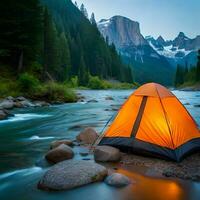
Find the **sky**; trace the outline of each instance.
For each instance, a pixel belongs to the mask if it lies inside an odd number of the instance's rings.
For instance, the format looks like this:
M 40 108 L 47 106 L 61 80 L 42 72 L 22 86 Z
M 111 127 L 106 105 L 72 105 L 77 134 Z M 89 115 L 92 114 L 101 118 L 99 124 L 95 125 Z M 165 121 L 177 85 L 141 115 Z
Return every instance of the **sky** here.
M 151 35 L 156 38 L 161 35 L 166 39 L 173 39 L 177 36 L 179 32 L 184 32 L 188 37 L 193 38 L 200 34 L 200 0 L 112 0 L 76 0 L 79 5 L 84 4 L 87 9 L 90 15 L 93 11 L 95 14 L 97 22 L 101 19 L 107 19 L 113 16 L 118 15 L 124 16 L 129 18 L 140 23 L 141 33 L 145 36 Z

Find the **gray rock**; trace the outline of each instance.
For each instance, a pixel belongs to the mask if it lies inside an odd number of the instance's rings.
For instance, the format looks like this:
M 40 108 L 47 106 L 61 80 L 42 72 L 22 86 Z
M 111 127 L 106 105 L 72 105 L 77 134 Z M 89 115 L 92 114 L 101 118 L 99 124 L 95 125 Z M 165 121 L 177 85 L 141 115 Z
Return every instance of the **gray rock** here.
M 123 187 L 128 185 L 132 182 L 130 180 L 127 176 L 117 173 L 113 173 L 112 175 L 108 176 L 105 180 L 106 184 L 111 185 L 109 186 L 119 187 Z
M 106 96 L 105 100 L 114 100 L 113 97 L 109 97 L 111 96 L 107 97 Z
M 13 114 L 9 111 L 5 109 L 3 111 L 7 116 L 8 117 L 14 117 L 14 114 Z
M 64 161 L 59 163 L 55 165 L 49 170 L 47 171 L 39 183 L 38 186 L 39 189 L 48 190 L 57 190 L 55 191 L 71 189 L 95 182 L 102 181 L 107 174 L 107 169 L 104 167 L 98 164 L 91 161 L 75 160 L 71 160 L 67 161 Z
M 21 96 L 19 97 L 17 97 L 16 100 L 19 101 L 26 101 L 27 99 L 25 97 Z
M 35 105 L 28 100 L 26 99 L 22 101 L 19 101 L 19 100 L 14 103 L 14 106 L 17 108 L 21 108 L 30 107 L 34 107 Z
M 20 103 L 21 103 L 23 107 L 34 107 L 35 105 L 28 100 L 24 100 L 26 101 L 20 101 Z
M 2 110 L 0 110 L 0 120 L 3 120 L 7 118 L 7 114 Z
M 73 150 L 68 146 L 64 144 L 63 144 L 58 147 L 51 150 L 47 153 L 45 157 L 49 162 L 56 163 L 66 160 L 71 159 L 73 158 L 74 154 Z
M 120 160 L 121 154 L 119 150 L 119 149 L 109 146 L 98 146 L 94 151 L 94 158 L 96 161 L 103 162 L 115 162 Z
M 94 100 L 90 100 L 86 102 L 88 103 L 97 103 L 99 101 L 92 99 Z
M 92 128 L 87 128 L 85 129 L 76 137 L 77 141 L 81 142 L 85 144 L 92 144 L 97 140 L 98 136 L 97 132 Z
M 12 109 L 14 106 L 14 102 L 11 100 L 4 100 L 0 103 L 0 107 L 4 109 Z
M 15 98 L 11 96 L 10 96 L 6 98 L 6 100 L 13 101 L 15 100 Z
M 50 149 L 52 149 L 56 148 L 61 145 L 64 144 L 69 146 L 73 146 L 73 142 L 69 140 L 60 140 L 56 141 L 53 141 L 50 146 Z
M 44 101 L 35 101 L 34 104 L 36 107 L 41 107 L 50 106 L 50 104 Z
M 194 107 L 200 107 L 200 104 L 196 104 L 198 105 L 194 105 Z

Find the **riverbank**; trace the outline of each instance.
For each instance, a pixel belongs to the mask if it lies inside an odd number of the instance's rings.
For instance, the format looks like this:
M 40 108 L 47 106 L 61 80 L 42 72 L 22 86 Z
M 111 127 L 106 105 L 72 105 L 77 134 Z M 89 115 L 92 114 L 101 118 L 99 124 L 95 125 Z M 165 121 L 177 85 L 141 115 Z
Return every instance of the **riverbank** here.
M 193 84 L 189 83 L 186 83 L 182 85 L 177 88 L 178 89 L 184 91 L 200 91 L 200 83 Z
M 41 200 L 45 199 L 54 200 L 70 199 L 77 200 L 81 198 L 84 200 L 90 200 L 94 199 L 99 200 L 129 199 L 129 197 L 133 197 L 137 200 L 144 199 L 152 200 L 156 199 L 161 200 L 165 199 L 176 200 L 185 200 L 186 197 L 191 200 L 199 200 L 200 190 L 200 183 L 199 182 L 163 176 L 160 170 L 165 163 L 167 167 L 168 162 L 165 160 L 162 166 L 156 159 L 133 155 L 123 155 L 122 160 L 117 163 L 107 163 L 102 164 L 114 172 L 121 173 L 129 177 L 134 183 L 124 188 L 118 189 L 109 186 L 102 182 L 95 183 L 69 191 L 57 192 L 44 192 L 37 189 L 37 184 L 48 168 L 38 167 L 38 163 L 49 150 L 50 143 L 56 140 L 61 140 L 65 139 L 73 141 L 80 132 L 85 128 L 89 126 L 94 128 L 99 134 L 107 122 L 116 112 L 127 98 L 134 90 L 80 90 L 78 95 L 86 97 L 82 101 L 75 103 L 63 104 L 41 107 L 33 107 L 13 109 L 12 112 L 15 116 L 6 120 L 0 121 L 0 133 L 1 137 L 0 144 L 0 149 L 1 153 L 0 160 L 0 199 L 12 199 L 21 200 L 22 195 L 26 199 L 34 199 Z M 200 107 L 196 107 L 199 103 L 200 92 L 172 91 L 186 107 L 200 126 Z M 81 160 L 93 159 L 91 154 L 87 156 L 83 156 L 85 152 L 82 146 L 74 146 L 73 149 L 75 155 L 74 159 Z M 158 165 L 159 169 L 155 172 Z M 84 152 L 81 156 L 80 152 Z M 188 167 L 190 166 L 188 161 Z

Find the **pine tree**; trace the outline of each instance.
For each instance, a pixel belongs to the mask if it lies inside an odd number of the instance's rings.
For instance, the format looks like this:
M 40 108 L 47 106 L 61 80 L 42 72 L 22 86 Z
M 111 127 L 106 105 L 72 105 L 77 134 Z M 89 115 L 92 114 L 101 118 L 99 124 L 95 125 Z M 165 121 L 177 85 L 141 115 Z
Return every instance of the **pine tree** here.
M 84 5 L 85 4 L 81 4 L 80 9 L 80 10 L 85 17 L 88 18 L 88 14 L 87 10 Z
M 36 60 L 37 54 L 40 50 L 40 44 L 42 33 L 41 34 L 42 27 L 41 29 L 42 19 L 42 11 L 40 5 L 39 0 L 28 0 L 30 1 L 20 0 L 17 1 L 13 0 L 0 0 L 0 25 L 1 29 L 0 34 L 0 55 L 4 61 L 10 64 L 14 67 L 15 71 L 19 72 L 26 69 L 26 67 L 32 62 Z
M 96 25 L 96 22 L 94 13 L 92 13 L 91 16 L 90 21 L 92 25 Z
M 70 52 L 67 38 L 66 37 L 64 32 L 60 34 L 59 41 L 59 61 L 60 63 L 58 67 L 57 65 L 57 70 L 58 72 L 57 77 L 58 75 L 58 80 L 61 81 L 69 80 L 70 76 L 71 66 Z
M 196 81 L 200 81 L 200 50 L 198 50 L 198 59 L 196 73 Z
M 80 61 L 79 71 L 78 75 L 79 85 L 82 86 L 87 86 L 87 85 L 89 81 L 89 72 L 85 64 L 85 62 L 83 56 L 81 56 Z
M 175 86 L 178 86 L 184 83 L 184 72 L 183 67 L 178 64 L 177 67 L 175 79 Z
M 59 41 L 58 39 L 58 35 L 55 24 L 47 8 L 45 8 L 44 17 L 44 56 L 43 55 L 44 61 L 44 75 L 46 76 L 47 73 L 49 73 L 53 76 L 57 69 L 56 69 L 59 65 L 60 64 L 59 55 L 59 49 L 58 45 Z M 56 78 L 56 74 L 55 77 L 53 78 Z
M 188 64 L 186 60 L 184 71 L 184 82 L 188 81 L 187 80 L 188 74 L 189 73 Z

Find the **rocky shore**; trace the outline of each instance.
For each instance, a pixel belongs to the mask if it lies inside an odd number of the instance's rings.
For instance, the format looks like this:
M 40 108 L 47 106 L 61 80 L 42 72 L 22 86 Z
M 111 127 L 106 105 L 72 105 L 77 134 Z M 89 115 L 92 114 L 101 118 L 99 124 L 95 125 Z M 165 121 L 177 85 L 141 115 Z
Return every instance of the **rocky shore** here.
M 98 147 L 93 151 L 90 146 L 95 142 L 98 137 L 97 133 L 94 129 L 90 128 L 86 128 L 77 136 L 75 141 L 63 140 L 55 141 L 50 144 L 50 150 L 46 153 L 45 158 L 42 162 L 37 162 L 37 166 L 46 167 L 50 167 L 38 183 L 38 188 L 42 190 L 50 191 L 54 191 L 67 190 L 86 185 L 92 183 L 101 181 L 105 181 L 105 183 L 113 187 L 124 187 L 131 184 L 131 180 L 126 176 L 122 174 L 112 172 L 102 164 L 108 162 L 118 162 L 121 157 L 121 152 L 117 149 L 112 147 L 106 146 Z M 76 160 L 73 148 L 75 147 L 85 147 L 79 153 L 82 159 Z M 88 154 L 92 157 L 87 158 Z
M 42 162 L 42 167 L 48 167 L 47 171 L 38 183 L 38 188 L 44 190 L 52 191 L 66 190 L 96 182 L 103 181 L 108 185 L 114 187 L 124 187 L 131 184 L 137 183 L 129 177 L 116 171 L 119 167 L 127 167 L 133 171 L 137 168 L 144 168 L 146 169 L 143 175 L 155 177 L 169 177 L 200 182 L 200 153 L 195 154 L 188 157 L 179 163 L 162 160 L 154 158 L 140 156 L 132 154 L 122 153 L 116 148 L 108 146 L 98 146 L 92 150 L 91 146 L 99 136 L 93 128 L 86 128 L 78 135 L 75 141 L 63 140 L 55 141 L 50 144 L 50 149 L 45 156 L 45 161 Z M 82 158 L 77 160 L 76 155 L 77 152 L 74 152 L 74 148 L 80 148 L 79 154 Z
M 168 177 L 179 178 L 184 180 L 188 180 L 200 182 L 200 153 L 196 153 L 189 156 L 179 163 L 168 161 L 163 160 L 151 157 L 145 157 L 132 154 L 123 154 L 120 164 L 134 168 L 134 167 L 138 167 L 145 168 L 147 169 L 145 174 L 149 176 L 153 176 L 156 174 L 157 176 L 164 177 Z
M 11 109 L 12 110 L 15 108 L 22 108 L 39 107 L 47 107 L 52 105 L 65 103 L 66 102 L 58 101 L 52 101 L 52 102 L 29 99 L 22 96 L 18 97 L 15 98 L 15 97 L 10 96 L 3 99 L 0 99 L 0 120 L 5 120 L 9 118 L 10 117 L 14 117 L 14 114 L 11 113 Z M 85 99 L 86 98 L 79 93 L 77 93 L 77 101 L 79 102 L 83 102 Z
M 20 108 L 37 107 L 50 106 L 51 104 L 47 102 L 43 101 L 34 101 L 21 96 L 16 98 L 10 96 L 4 99 L 0 100 L 0 120 L 4 120 L 10 117 L 12 117 L 14 116 L 10 111 L 15 108 Z

